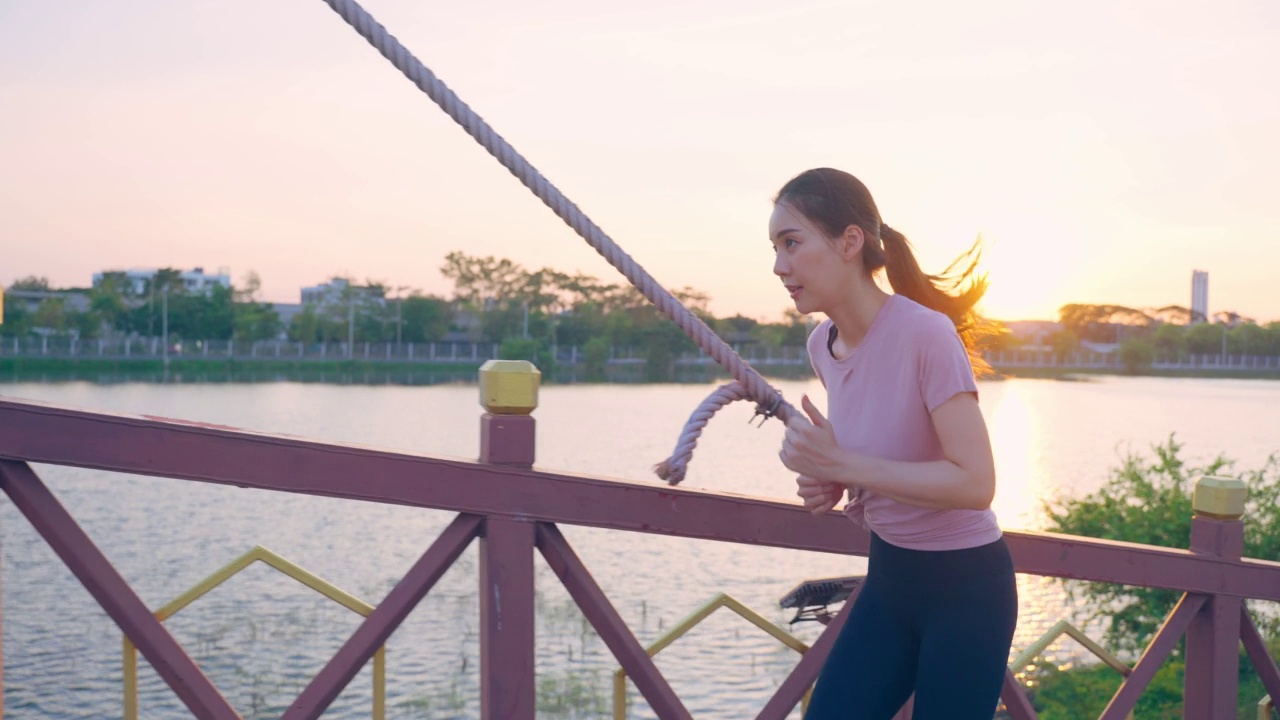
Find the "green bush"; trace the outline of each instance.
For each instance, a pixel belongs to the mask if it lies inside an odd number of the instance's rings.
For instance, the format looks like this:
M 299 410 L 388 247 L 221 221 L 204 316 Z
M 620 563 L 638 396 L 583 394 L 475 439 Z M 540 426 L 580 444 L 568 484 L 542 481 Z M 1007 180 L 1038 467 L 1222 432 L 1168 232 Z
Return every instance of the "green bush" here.
M 551 351 L 542 340 L 532 338 L 508 338 L 502 342 L 499 348 L 499 358 L 506 360 L 526 360 L 531 362 L 541 371 L 544 376 L 549 376 L 554 370 L 554 359 Z
M 1099 717 L 1119 687 L 1122 676 L 1107 665 L 1092 664 L 1070 669 L 1061 669 L 1043 662 L 1029 675 L 1028 684 L 1030 698 L 1041 720 L 1073 720 Z M 1157 672 L 1135 706 L 1135 718 L 1182 720 L 1185 660 L 1171 657 Z M 1242 651 L 1239 657 L 1237 717 L 1252 720 L 1256 717 L 1258 701 L 1268 694 L 1246 653 Z M 1280 639 L 1268 642 L 1272 658 L 1280 654 Z
M 1221 455 L 1205 465 L 1189 467 L 1180 456 L 1182 446 L 1172 435 L 1163 443 L 1152 447 L 1154 459 L 1129 452 L 1103 488 L 1080 499 L 1061 499 L 1045 505 L 1047 531 L 1176 548 L 1189 547 L 1194 480 L 1203 475 L 1237 475 L 1245 481 L 1249 493 L 1244 517 L 1245 557 L 1273 560 L 1280 556 L 1280 462 L 1274 454 L 1259 469 L 1235 473 L 1233 461 Z M 1066 580 L 1067 592 L 1079 608 L 1074 619 L 1079 623 L 1101 622 L 1106 632 L 1105 643 L 1114 651 L 1133 654 L 1145 647 L 1181 595 L 1178 591 Z M 1048 720 L 1099 716 L 1120 684 L 1119 674 L 1102 664 L 1064 670 L 1042 663 L 1029 676 L 1028 687 L 1041 718 Z M 1136 707 L 1135 716 L 1143 718 L 1181 718 L 1185 660 L 1179 648 L 1157 673 Z M 1257 702 L 1266 693 L 1247 655 L 1240 653 L 1239 717 L 1255 718 Z M 1280 654 L 1280 620 L 1274 612 L 1264 614 L 1251 612 L 1274 657 Z
M 1183 549 L 1189 546 L 1192 512 L 1191 497 L 1195 479 L 1202 475 L 1238 474 L 1245 482 L 1249 492 L 1244 518 L 1245 538 L 1245 557 L 1272 559 L 1280 557 L 1280 462 L 1274 454 L 1259 469 L 1240 473 L 1232 472 L 1235 462 L 1221 455 L 1205 465 L 1188 467 L 1180 455 L 1183 446 L 1172 436 L 1162 444 L 1152 446 L 1153 460 L 1130 451 L 1102 489 L 1081 499 L 1061 499 L 1045 504 L 1046 531 Z M 1177 591 L 1065 580 L 1069 595 L 1089 609 L 1078 619 L 1087 622 L 1102 620 L 1106 625 L 1106 641 L 1119 651 L 1134 651 L 1143 648 L 1181 595 Z M 1259 617 L 1260 629 L 1273 636 L 1279 629 L 1274 621 Z

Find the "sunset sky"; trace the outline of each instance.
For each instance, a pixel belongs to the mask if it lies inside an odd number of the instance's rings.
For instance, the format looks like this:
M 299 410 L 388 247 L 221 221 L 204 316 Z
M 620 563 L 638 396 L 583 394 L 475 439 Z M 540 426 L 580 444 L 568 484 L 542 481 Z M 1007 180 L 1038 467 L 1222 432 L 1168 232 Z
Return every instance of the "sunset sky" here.
M 475 0 L 465 3 L 368 0 L 363 5 L 666 287 L 694 286 L 712 296 L 711 311 L 776 320 L 790 303 L 772 272 L 766 227 L 772 195 L 792 174 L 822 164 L 851 171 L 871 187 L 886 221 L 912 238 L 926 269 L 940 270 L 980 234 L 992 283 L 985 312 L 1005 320 L 1052 318 L 1064 302 L 1104 302 L 1146 307 L 1189 303 L 1192 269 L 1210 271 L 1210 311 L 1233 310 L 1263 321 L 1280 319 L 1280 181 L 1280 4 L 1272 0 L 1047 3 L 1022 0 L 830 2 L 741 0 L 620 2 Z M 60 286 L 86 286 L 95 271 L 141 267 L 226 268 L 237 282 L 256 270 L 267 301 L 298 302 L 298 289 L 340 274 L 445 294 L 441 260 L 452 250 L 622 279 L 321 1 L 153 0 L 0 2 L 0 285 L 33 274 Z

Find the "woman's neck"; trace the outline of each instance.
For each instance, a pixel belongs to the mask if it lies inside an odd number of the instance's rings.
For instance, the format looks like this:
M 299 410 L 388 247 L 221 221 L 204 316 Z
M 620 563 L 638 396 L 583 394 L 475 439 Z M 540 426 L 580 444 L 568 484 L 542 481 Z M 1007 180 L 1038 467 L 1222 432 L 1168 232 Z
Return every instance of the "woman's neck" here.
M 829 309 L 826 313 L 837 329 L 839 342 L 846 348 L 851 349 L 860 344 L 881 309 L 891 296 L 883 290 L 873 281 L 857 283 L 847 299 L 838 306 Z

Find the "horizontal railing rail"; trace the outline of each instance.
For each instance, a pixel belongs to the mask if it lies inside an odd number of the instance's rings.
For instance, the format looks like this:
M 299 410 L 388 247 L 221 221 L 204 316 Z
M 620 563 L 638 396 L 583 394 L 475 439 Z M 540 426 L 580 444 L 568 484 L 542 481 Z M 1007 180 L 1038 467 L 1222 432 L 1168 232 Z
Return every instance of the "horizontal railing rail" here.
M 797 503 L 699 489 L 639 484 L 532 469 L 496 467 L 471 461 L 317 441 L 163 418 L 93 412 L 12 399 L 0 399 L 0 457 L 23 461 L 369 501 L 381 501 L 426 508 L 840 554 L 867 555 L 870 536 L 837 513 L 816 519 Z M 1224 560 L 1184 550 L 1049 533 L 1009 531 L 1005 534 L 1018 572 L 1022 573 L 1280 601 L 1280 563 L 1261 560 Z

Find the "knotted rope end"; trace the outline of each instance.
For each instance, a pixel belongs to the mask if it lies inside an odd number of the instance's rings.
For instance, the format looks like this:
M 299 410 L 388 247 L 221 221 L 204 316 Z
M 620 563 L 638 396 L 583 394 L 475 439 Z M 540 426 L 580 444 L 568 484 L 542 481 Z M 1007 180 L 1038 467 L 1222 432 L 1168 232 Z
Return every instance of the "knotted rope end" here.
M 668 458 L 654 466 L 654 473 L 661 479 L 673 486 L 678 484 L 684 479 L 685 471 L 684 465 L 675 462 L 674 458 Z

